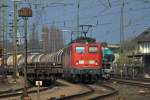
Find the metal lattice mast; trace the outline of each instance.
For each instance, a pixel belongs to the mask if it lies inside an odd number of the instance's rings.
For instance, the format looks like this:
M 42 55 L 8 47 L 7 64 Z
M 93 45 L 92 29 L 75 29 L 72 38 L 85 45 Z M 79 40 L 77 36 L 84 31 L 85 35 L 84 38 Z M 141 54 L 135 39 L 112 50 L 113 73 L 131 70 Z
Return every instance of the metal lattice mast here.
M 1 51 L 2 51 L 2 27 L 1 26 L 2 26 L 2 10 L 1 11 L 2 1 L 0 0 L 0 49 L 1 49 Z M 0 54 L 2 59 L 2 54 Z M 2 53 L 2 52 L 0 52 L 0 53 Z M 1 59 L 1 60 L 3 60 Z
M 77 11 L 77 34 L 79 38 L 79 26 L 80 28 L 79 24 L 80 26 L 79 21 L 79 9 L 80 5 L 79 4 L 79 0 L 78 0 L 78 4 Z
M 14 51 L 13 59 L 13 63 L 15 70 L 15 78 L 16 80 L 19 76 L 18 68 L 17 63 L 17 2 L 18 1 L 14 0 L 13 5 L 14 9 L 14 13 L 13 18 L 14 16 L 13 24 L 14 28 L 13 26 L 13 35 L 14 33 L 13 38 L 13 49 L 14 47 L 13 51 L 14 49 L 13 53 Z
M 6 33 L 5 35 L 6 31 L 6 17 L 7 19 L 6 15 L 6 11 L 5 13 L 7 6 L 5 0 L 3 0 L 2 3 L 1 7 L 2 11 L 1 9 L 2 15 L 1 13 L 2 17 L 1 15 L 2 21 L 1 19 L 2 25 L 2 29 L 1 27 L 2 35 L 1 33 L 2 38 L 1 36 L 2 40 L 2 68 L 3 74 L 2 75 L 3 79 L 6 79 L 5 66 L 6 68 L 6 55 L 5 57 L 6 53 L 5 50 L 6 52 L 5 43 L 5 37 Z
M 123 13 L 124 9 L 124 0 L 122 0 L 121 12 L 120 21 L 120 53 L 123 53 L 123 50 L 124 46 L 123 48 L 124 36 L 124 17 Z
M 8 7 L 7 2 L 8 1 L 4 0 L 4 19 L 3 17 L 4 22 L 3 27 L 4 25 L 3 33 L 4 31 L 3 41 L 4 39 L 4 44 L 3 45 L 5 49 L 4 52 L 4 66 L 7 67 L 7 16 L 6 18 L 7 14 L 7 9 Z M 4 78 L 6 78 L 6 73 L 4 68 Z
M 122 0 L 121 12 L 120 19 L 120 53 L 119 58 L 120 56 L 120 61 L 121 67 L 120 65 L 121 69 L 121 72 L 120 70 L 121 74 L 121 79 L 123 76 L 123 61 L 124 59 L 123 60 L 124 54 L 123 56 L 124 52 L 123 53 L 124 49 L 123 51 L 124 47 L 123 45 L 125 44 L 123 44 L 124 40 L 124 17 L 123 13 L 124 9 L 124 0 Z

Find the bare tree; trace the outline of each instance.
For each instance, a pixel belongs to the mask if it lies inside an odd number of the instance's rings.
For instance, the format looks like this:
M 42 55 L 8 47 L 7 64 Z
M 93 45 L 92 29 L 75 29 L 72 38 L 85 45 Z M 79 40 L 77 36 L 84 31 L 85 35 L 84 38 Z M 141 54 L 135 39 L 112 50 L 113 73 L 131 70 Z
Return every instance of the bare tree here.
M 124 41 L 123 46 L 123 51 L 125 52 L 121 53 L 120 52 L 120 56 L 118 60 L 118 63 L 123 64 L 128 64 L 130 61 L 131 60 L 127 57 L 130 55 L 134 53 L 135 53 L 135 52 L 137 49 L 137 42 L 133 39 L 135 38 L 128 38 L 128 39 Z

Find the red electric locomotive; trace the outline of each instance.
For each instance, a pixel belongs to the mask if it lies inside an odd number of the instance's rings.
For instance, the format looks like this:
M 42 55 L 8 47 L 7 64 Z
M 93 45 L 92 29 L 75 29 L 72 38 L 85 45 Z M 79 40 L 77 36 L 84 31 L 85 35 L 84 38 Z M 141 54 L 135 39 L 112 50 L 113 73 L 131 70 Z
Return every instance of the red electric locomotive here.
M 50 58 L 50 62 L 52 62 L 56 64 L 54 65 L 61 67 L 63 71 L 62 74 L 61 72 L 63 78 L 77 82 L 81 81 L 84 82 L 95 82 L 99 78 L 101 74 L 102 64 L 102 48 L 100 43 L 97 43 L 95 39 L 86 36 L 86 35 L 88 31 L 84 32 L 84 31 L 81 32 L 81 36 L 76 38 L 73 41 L 71 37 L 71 43 L 69 44 L 64 48 L 55 53 L 51 54 Z M 86 27 L 90 27 L 92 26 L 86 25 Z M 71 32 L 71 36 L 72 38 L 72 34 Z M 83 26 L 82 27 L 83 29 Z
M 62 64 L 64 72 L 63 73 L 64 78 L 66 78 L 74 81 L 75 82 L 81 81 L 86 82 L 94 82 L 98 79 L 100 75 L 100 71 L 102 68 L 102 52 L 101 45 L 100 43 L 96 43 L 94 39 L 86 37 L 82 37 L 73 41 L 68 47 L 64 49 L 64 51 L 62 55 Z

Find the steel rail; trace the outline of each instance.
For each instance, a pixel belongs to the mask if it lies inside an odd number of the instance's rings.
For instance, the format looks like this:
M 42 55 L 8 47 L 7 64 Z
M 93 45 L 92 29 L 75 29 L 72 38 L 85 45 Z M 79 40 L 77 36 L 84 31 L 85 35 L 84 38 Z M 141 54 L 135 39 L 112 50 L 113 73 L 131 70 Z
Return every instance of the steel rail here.
M 89 85 L 85 85 L 83 86 L 89 89 L 89 91 L 83 93 L 75 94 L 68 96 L 54 99 L 57 100 L 69 100 L 77 98 L 84 97 L 94 94 L 94 93 L 96 90 L 90 86 Z M 98 96 L 94 97 L 91 99 L 88 100 L 95 100 L 109 96 L 111 96 L 119 93 L 118 92 L 118 91 L 112 87 L 108 86 L 103 84 L 104 85 L 100 85 L 98 86 L 102 86 L 112 91 L 107 93 L 101 94 Z M 47 100 L 51 100 L 53 99 L 49 99 Z
M 18 92 L 24 89 L 22 88 L 18 88 L 20 89 L 9 89 L 4 91 L 0 91 L 0 96 L 3 95 L 8 94 L 14 92 Z M 32 88 L 33 87 L 28 87 L 28 89 Z
M 136 81 L 129 80 L 117 79 L 114 78 L 109 81 L 115 81 L 121 84 L 125 84 L 130 85 L 137 86 L 141 87 L 150 88 L 150 82 L 148 83 L 149 82 Z
M 23 90 L 21 89 L 16 89 L 15 93 L 10 93 L 10 90 L 8 94 L 7 92 L 8 91 L 6 91 L 2 93 L 4 94 L 0 95 L 0 99 L 5 98 L 11 97 L 9 98 L 13 97 L 18 96 L 21 96 L 23 92 Z M 41 88 L 40 90 L 41 92 L 46 91 L 52 87 L 44 87 L 46 88 Z M 37 92 L 37 90 L 32 90 L 27 92 L 30 93 L 28 94 L 35 93 Z M 32 86 L 32 88 L 33 88 L 33 87 Z M 30 89 L 31 89 L 31 88 L 30 87 Z M 7 93 L 7 94 L 6 95 L 6 93 Z
M 73 98 L 74 98 L 81 96 L 85 95 L 83 96 L 88 95 L 89 95 L 93 93 L 95 90 L 91 87 L 87 85 L 81 85 L 87 88 L 88 89 L 90 90 L 88 91 L 83 93 L 75 94 L 63 97 L 56 99 L 57 100 L 69 100 Z M 47 99 L 50 100 L 52 99 Z
M 117 90 L 114 88 L 110 86 L 104 84 L 100 85 L 110 90 L 112 91 L 105 94 L 103 94 L 94 98 L 90 99 L 91 100 L 96 100 L 108 97 L 113 96 L 118 94 L 118 90 Z

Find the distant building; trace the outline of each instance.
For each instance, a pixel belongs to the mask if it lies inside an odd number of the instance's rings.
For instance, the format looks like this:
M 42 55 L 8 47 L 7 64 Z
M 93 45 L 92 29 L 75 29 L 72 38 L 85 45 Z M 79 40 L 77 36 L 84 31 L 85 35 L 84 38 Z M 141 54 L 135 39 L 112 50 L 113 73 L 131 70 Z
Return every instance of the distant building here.
M 107 44 L 108 48 L 110 48 L 114 54 L 115 58 L 113 62 L 115 63 L 115 61 L 116 63 L 119 58 L 120 45 L 118 44 Z
M 143 65 L 143 69 L 144 77 L 146 78 L 150 78 L 150 28 L 147 29 L 147 30 L 143 32 L 133 40 L 136 41 L 138 46 L 138 50 L 130 57 L 136 57 L 134 58 L 140 57 L 138 58 L 143 59 L 141 60 Z
M 34 23 L 33 26 L 32 33 L 30 35 L 29 45 L 28 43 L 29 50 L 28 51 L 33 53 L 34 52 L 38 52 L 42 51 L 38 48 L 40 48 L 39 39 L 38 32 L 36 31 L 36 27 Z
M 110 48 L 114 53 L 119 53 L 120 47 L 120 45 L 118 44 L 109 44 L 107 45 L 109 49 Z
M 150 53 L 150 28 L 147 29 L 147 30 L 142 33 L 137 37 L 136 37 L 135 41 L 136 40 L 138 44 L 138 53 L 144 53 L 142 54 Z

